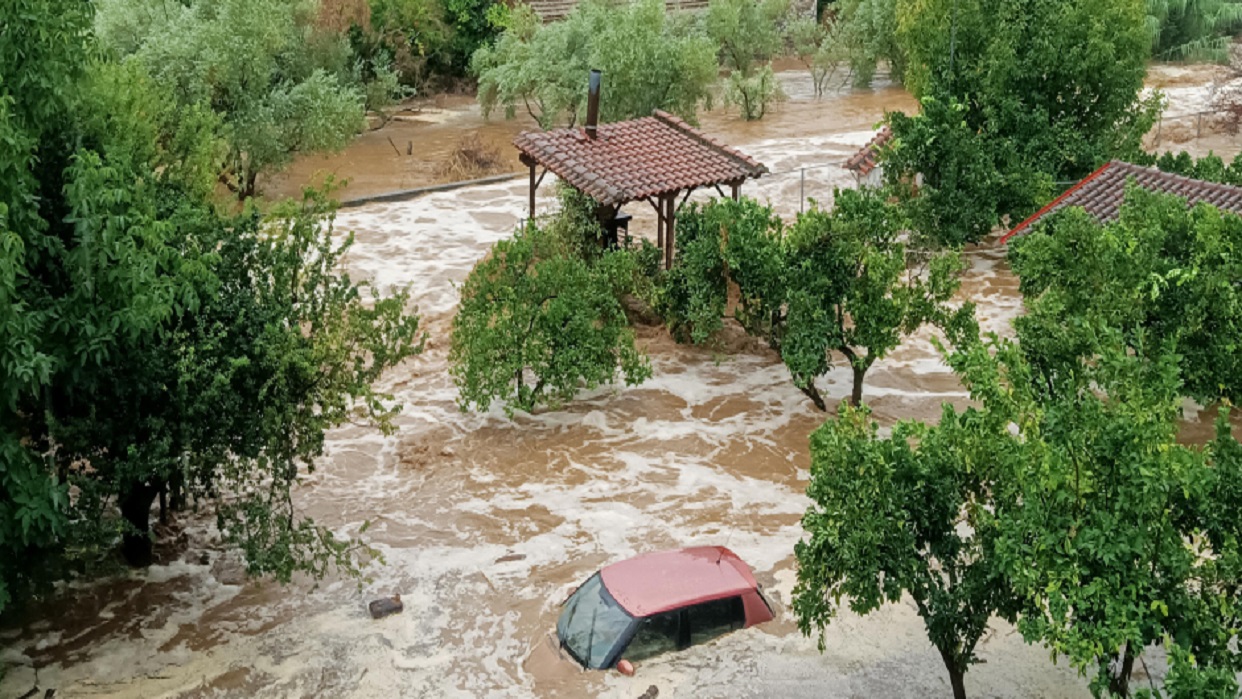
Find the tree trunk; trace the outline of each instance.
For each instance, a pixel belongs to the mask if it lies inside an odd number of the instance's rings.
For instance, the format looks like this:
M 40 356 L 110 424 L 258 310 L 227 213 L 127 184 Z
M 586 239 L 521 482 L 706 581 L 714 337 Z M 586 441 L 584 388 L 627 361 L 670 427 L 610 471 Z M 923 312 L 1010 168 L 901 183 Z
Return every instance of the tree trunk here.
M 814 404 L 819 410 L 825 412 L 827 411 L 826 404 L 822 397 L 813 383 L 808 383 L 806 387 L 798 387 Z
M 1122 697 L 1129 697 L 1129 682 L 1135 659 L 1131 644 L 1127 644 L 1125 654 L 1118 672 L 1110 678 L 1110 692 L 1113 696 Z
M 862 401 L 865 375 L 868 368 L 861 368 L 851 363 L 851 367 L 853 372 L 853 384 L 850 402 L 851 406 L 858 407 Z
M 964 678 L 965 668 L 961 668 L 951 653 L 941 650 L 940 653 L 949 675 L 954 699 L 966 699 L 966 694 L 964 684 Z
M 123 518 L 133 527 L 123 534 L 122 553 L 127 563 L 134 567 L 145 567 L 152 563 L 152 543 L 149 532 L 149 518 L 151 506 L 160 491 L 160 487 L 145 482 L 132 484 L 130 488 L 120 499 L 120 507 Z
M 184 473 L 179 469 L 173 472 L 170 479 L 169 496 L 169 506 L 171 511 L 176 512 L 183 510 L 185 506 L 185 501 L 183 485 L 184 483 Z

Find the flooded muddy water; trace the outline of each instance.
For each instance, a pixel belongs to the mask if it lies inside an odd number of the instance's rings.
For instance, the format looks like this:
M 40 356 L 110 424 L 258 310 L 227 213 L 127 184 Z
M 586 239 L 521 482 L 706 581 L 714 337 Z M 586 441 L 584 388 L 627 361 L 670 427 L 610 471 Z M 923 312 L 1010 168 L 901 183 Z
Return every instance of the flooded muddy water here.
M 678 346 L 659 328 L 639 327 L 639 340 L 653 358 L 654 378 L 636 388 L 600 388 L 562 410 L 506 419 L 501 412 L 462 414 L 447 369 L 448 334 L 461 283 L 475 263 L 526 214 L 526 184 L 517 180 L 342 211 L 336 224 L 358 235 L 348 266 L 383 289 L 410 286 L 430 336 L 426 353 L 389 373 L 382 382 L 404 405 L 392 437 L 352 426 L 332 432 L 327 455 L 296 492 L 301 509 L 346 537 L 372 522 L 364 538 L 382 554 L 365 583 L 297 580 L 290 586 L 244 580 L 208 522 L 187 520 L 188 540 L 150 569 L 105 582 L 67 587 L 43 613 L 0 631 L 0 662 L 10 667 L 0 697 L 18 696 L 34 685 L 58 688 L 57 697 L 167 698 L 250 697 L 636 697 L 653 684 L 661 697 L 920 697 L 948 695 L 947 676 L 911 605 L 896 604 L 863 618 L 845 612 L 829 630 L 824 654 L 798 632 L 787 606 L 795 578 L 793 555 L 809 469 L 807 437 L 824 419 L 793 386 L 780 360 L 733 327 L 715 351 Z M 565 596 L 600 565 L 648 550 L 702 544 L 725 544 L 750 563 L 777 606 L 777 620 L 689 650 L 642 662 L 635 677 L 580 670 L 540 650 Z M 703 126 L 781 173 L 746 185 L 744 192 L 772 202 L 783 216 L 793 217 L 806 195 L 828 203 L 833 187 L 853 184 L 839 163 L 869 139 L 884 110 L 913 108 L 910 96 L 894 88 L 844 93 L 816 102 L 803 75 L 784 75 L 792 101 L 763 123 L 745 124 L 718 112 L 706 116 Z M 866 396 L 881 421 L 938 417 L 941 402 L 964 403 L 965 393 L 922 333 L 876 366 L 867 379 Z M 1087 696 L 1085 681 L 998 621 L 980 646 L 981 663 L 965 678 L 971 695 L 1014 697 Z M 1001 249 L 992 240 L 967 252 L 971 265 L 961 293 L 977 302 L 983 329 L 1004 333 L 1022 305 Z M 396 593 L 403 597 L 405 612 L 376 622 L 366 614 L 368 600 Z M 839 369 L 820 385 L 831 405 L 848 395 L 850 373 Z M 468 115 L 442 133 L 419 148 L 446 148 L 442 138 L 478 127 Z M 636 234 L 654 235 L 651 207 L 631 206 Z M 1210 425 L 1210 416 L 1192 413 L 1195 430 Z M 550 183 L 545 183 L 540 205 L 554 204 Z M 489 125 L 499 139 L 509 125 Z

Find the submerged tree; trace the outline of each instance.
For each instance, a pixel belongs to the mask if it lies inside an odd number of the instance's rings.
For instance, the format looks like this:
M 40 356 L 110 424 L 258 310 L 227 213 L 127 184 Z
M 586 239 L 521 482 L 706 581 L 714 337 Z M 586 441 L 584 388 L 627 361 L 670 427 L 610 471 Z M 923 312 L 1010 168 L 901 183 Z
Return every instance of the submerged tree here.
M 713 43 L 684 21 L 667 13 L 662 0 L 644 0 L 620 7 L 598 0 L 588 0 L 577 5 L 563 21 L 544 25 L 530 7 L 515 8 L 495 45 L 481 47 L 472 58 L 472 72 L 479 78 L 479 101 L 486 115 L 500 108 L 509 119 L 521 108 L 545 130 L 561 123 L 574 124 L 585 113 L 589 69 L 602 70 L 604 97 L 601 101 L 601 120 L 606 122 L 650 115 L 654 109 L 663 109 L 694 122 L 699 105 L 709 104 L 717 70 Z
M 803 521 L 810 538 L 798 545 L 799 579 L 794 606 L 804 633 L 825 627 L 845 601 L 862 614 L 909 594 L 948 668 L 956 698 L 965 695 L 962 673 L 976 660 L 973 649 L 993 614 L 1014 621 L 1029 642 L 1042 641 L 1085 673 L 1094 669 L 1094 695 L 1130 696 L 1130 673 L 1139 654 L 1151 644 L 1165 644 L 1173 661 L 1164 689 L 1173 697 L 1233 697 L 1237 690 L 1240 573 L 1236 517 L 1224 514 L 1236 506 L 1239 445 L 1230 433 L 1227 415 L 1218 424 L 1218 438 L 1205 448 L 1177 444 L 1178 375 L 1174 356 L 1138 357 L 1114 342 L 1083 367 L 1075 382 L 1057 382 L 1057 392 L 1046 392 L 1040 369 L 1028 363 L 1019 345 L 994 339 L 951 353 L 948 361 L 969 389 L 976 406 L 959 413 L 947 406 L 938 426 L 899 422 L 889 437 L 879 438 L 865 415 L 847 409 L 812 437 L 812 505 Z
M 866 372 L 899 345 L 901 338 L 932 322 L 956 338 L 974 332 L 973 305 L 967 303 L 955 310 L 949 305 L 964 267 L 960 256 L 951 252 L 931 252 L 909 242 L 906 216 L 883 192 L 868 189 L 837 191 L 835 210 L 828 212 L 813 207 L 787 228 L 771 210 L 752 200 L 717 200 L 702 209 L 691 209 L 680 221 L 691 233 L 673 269 L 664 278 L 663 305 L 656 304 L 676 334 L 702 344 L 720 327 L 717 313 L 724 310 L 728 280 L 737 283 L 740 295 L 735 315 L 747 332 L 761 338 L 780 354 L 799 389 L 821 410 L 828 409 L 815 381 L 833 368 L 834 356 L 840 357 L 853 373 L 851 403 L 861 403 Z
M 710 0 L 704 20 L 708 36 L 719 45 L 722 64 L 731 71 L 725 83 L 725 96 L 728 101 L 740 107 L 745 120 L 762 119 L 771 103 L 785 98 L 769 62 L 784 47 L 780 26 L 786 19 L 790 5 L 788 0 Z
M 977 660 L 976 647 L 994 615 L 1012 616 L 1016 602 L 994 554 L 999 506 L 1008 495 L 1003 485 L 1008 461 L 1014 457 L 1005 423 L 995 411 L 970 409 L 960 414 L 947 405 L 937 426 L 901 421 L 889 437 L 881 438 L 867 408 L 845 408 L 811 436 L 812 476 L 806 492 L 814 503 L 802 520 L 809 537 L 797 544 L 798 574 L 793 607 L 803 634 L 818 632 L 822 652 L 826 629 L 843 605 L 862 615 L 909 595 L 945 665 L 955 699 L 966 699 L 964 675 Z
M 504 401 L 504 409 L 510 417 L 516 410 L 532 411 L 541 406 L 557 408 L 581 391 L 612 382 L 620 370 L 627 385 L 637 385 L 652 375 L 648 359 L 636 346 L 619 296 L 630 287 L 634 273 L 634 258 L 626 251 L 606 251 L 596 262 L 587 262 L 551 230 L 530 226 L 515 232 L 514 238 L 497 242 L 490 255 L 473 270 L 463 286 L 461 307 L 453 322 L 450 369 L 459 390 L 461 408 L 486 411 L 495 400 Z

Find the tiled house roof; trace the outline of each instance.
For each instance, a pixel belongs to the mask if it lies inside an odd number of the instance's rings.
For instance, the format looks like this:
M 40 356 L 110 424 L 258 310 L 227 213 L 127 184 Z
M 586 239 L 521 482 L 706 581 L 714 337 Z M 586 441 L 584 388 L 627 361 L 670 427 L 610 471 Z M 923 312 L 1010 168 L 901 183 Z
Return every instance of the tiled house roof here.
M 1012 237 L 1026 232 L 1046 216 L 1065 207 L 1079 206 L 1102 223 L 1116 220 L 1123 200 L 1126 182 L 1132 178 L 1139 187 L 1152 192 L 1172 194 L 1185 198 L 1189 206 L 1204 202 L 1226 211 L 1242 214 L 1242 187 L 1209 182 L 1119 161 L 1111 161 L 1092 173 L 1002 237 L 1001 242 L 1005 243 Z
M 845 169 L 856 172 L 861 176 L 865 177 L 878 166 L 879 150 L 892 139 L 893 133 L 886 124 L 859 152 L 849 158 L 844 164 Z
M 572 186 L 607 206 L 617 205 L 699 187 L 737 182 L 766 173 L 768 168 L 743 153 L 709 137 L 677 117 L 657 110 L 653 116 L 599 125 L 597 138 L 589 138 L 581 127 L 542 132 L 524 132 L 515 138 L 514 144 L 525 157 L 542 165 Z

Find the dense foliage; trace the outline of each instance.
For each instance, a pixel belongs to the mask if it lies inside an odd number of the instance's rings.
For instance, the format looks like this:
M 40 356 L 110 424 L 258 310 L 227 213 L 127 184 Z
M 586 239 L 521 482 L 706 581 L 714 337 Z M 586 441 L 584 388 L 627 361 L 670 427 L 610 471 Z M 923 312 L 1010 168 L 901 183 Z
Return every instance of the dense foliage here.
M 1242 3 L 1237 0 L 1146 0 L 1146 26 L 1151 38 L 1153 57 L 1160 60 L 1206 60 L 1224 62 L 1227 57 L 1227 48 L 1233 36 L 1242 25 Z
M 699 106 L 709 102 L 717 71 L 714 44 L 682 16 L 667 14 L 663 0 L 644 0 L 626 5 L 615 5 L 599 0 L 587 0 L 579 4 L 563 21 L 544 25 L 530 7 L 520 6 L 510 14 L 495 45 L 482 47 L 474 56 L 471 69 L 479 78 L 479 99 L 486 115 L 500 108 L 509 119 L 521 108 L 546 129 L 562 123 L 574 124 L 585 115 L 588 70 L 601 69 L 603 78 L 600 120 L 606 122 L 647 115 L 660 108 L 694 122 Z
M 354 79 L 350 48 L 344 35 L 316 30 L 312 4 L 301 0 L 233 0 L 178 3 L 164 0 L 106 0 L 100 3 L 97 24 L 103 44 L 115 55 L 138 63 L 181 109 L 212 111 L 220 120 L 219 136 L 224 146 L 218 179 L 244 200 L 257 192 L 257 178 L 287 164 L 296 153 L 342 148 L 363 126 L 364 93 Z
M 740 298 L 735 315 L 747 332 L 763 339 L 782 356 L 796 385 L 822 410 L 828 408 L 815 383 L 832 368 L 835 354 L 853 371 L 851 402 L 861 402 L 866 371 L 899 345 L 901 339 L 927 323 L 935 323 L 954 336 L 974 330 L 972 304 L 954 310 L 947 304 L 957 289 L 963 264 L 956 252 L 932 253 L 908 246 L 906 217 L 884 192 L 868 189 L 837 191 L 834 211 L 811 208 L 787 228 L 769 209 L 752 200 L 719 200 L 683 213 L 678 228 L 686 233 L 673 269 L 664 274 L 656 305 L 677 338 L 702 344 L 719 328 L 729 280 L 739 285 Z
M 583 235 L 566 236 L 565 224 L 553 224 L 543 229 L 532 224 L 493 246 L 491 254 L 472 271 L 462 288 L 462 303 L 453 323 L 450 354 L 451 372 L 459 389 L 461 409 L 488 410 L 494 401 L 501 401 L 508 416 L 519 410 L 530 412 L 541 406 L 558 408 L 581 391 L 612 382 L 620 371 L 627 385 L 638 385 L 652 374 L 649 360 L 636 346 L 620 297 L 632 287 L 635 261 L 629 251 L 615 250 L 599 253 L 594 260 L 585 259 L 577 243 Z
M 784 49 L 785 38 L 781 31 L 790 9 L 789 0 L 710 0 L 704 19 L 707 35 L 719 46 L 722 65 L 730 71 L 725 84 L 725 98 L 731 103 L 740 107 L 743 118 L 747 120 L 761 120 L 772 102 L 783 99 L 784 95 L 771 67 L 770 60 Z
M 975 648 L 995 614 L 1013 617 L 1016 601 L 1004 576 L 998 573 L 994 549 L 998 535 L 997 503 L 1005 501 L 1004 479 L 1013 455 L 1006 425 L 994 411 L 970 409 L 960 414 L 947 405 L 937 426 L 901 421 L 888 437 L 881 438 L 868 410 L 846 407 L 811 436 L 812 477 L 806 493 L 814 502 L 802 521 L 811 537 L 796 544 L 799 576 L 792 605 L 804 635 L 818 632 L 822 651 L 826 627 L 844 604 L 857 614 L 866 614 L 909 595 L 948 671 L 955 699 L 965 699 L 964 674 L 978 659 Z
M 900 15 L 898 36 L 908 61 L 907 84 L 925 108 L 916 118 L 894 114 L 889 118 L 895 135 L 884 170 L 893 183 L 922 176 L 921 194 L 928 198 L 915 224 L 946 242 L 977 241 L 1005 216 L 1021 218 L 1052 196 L 1055 182 L 1077 180 L 1108 159 L 1132 157 L 1140 152 L 1141 138 L 1151 128 L 1158 102 L 1141 98 L 1148 48 L 1140 0 L 1093 0 L 1073 3 L 1019 2 L 1012 0 L 907 0 Z
M 1212 153 L 1197 159 L 1185 151 L 1175 154 L 1167 152 L 1157 157 L 1149 157 L 1142 160 L 1140 164 L 1149 164 L 1163 171 L 1203 180 L 1238 186 L 1242 186 L 1242 152 L 1227 164 L 1220 156 Z
M 152 549 L 148 520 L 154 499 L 161 497 L 161 516 L 192 503 L 215 512 L 222 537 L 245 552 L 249 571 L 288 580 L 296 570 L 321 575 L 333 564 L 354 571 L 360 549 L 293 510 L 292 487 L 323 451 L 325 430 L 348 419 L 387 425 L 393 408 L 370 386 L 379 373 L 420 349 L 417 317 L 405 314 L 405 295 L 373 300 L 337 268 L 348 243 L 331 232 L 331 206 L 317 194 L 261 217 L 253 208 L 236 215 L 217 212 L 208 199 L 216 175 L 211 114 L 193 110 L 174 120 L 176 83 L 156 83 L 132 66 L 92 63 L 89 4 L 60 0 L 20 0 L 19 21 L 0 26 L 0 235 L 0 607 L 104 558 L 120 538 L 130 563 L 148 563 Z
M 824 631 L 848 596 L 850 607 L 862 614 L 910 595 L 948 669 L 956 698 L 965 697 L 962 675 L 977 658 L 973 649 L 993 614 L 1015 621 L 1028 642 L 1042 641 L 1083 671 L 1094 670 L 1094 695 L 1128 696 L 1135 659 L 1147 646 L 1164 644 L 1172 660 L 1162 694 L 1171 697 L 1235 697 L 1241 657 L 1233 645 L 1238 635 L 1239 554 L 1236 518 L 1224 514 L 1236 505 L 1240 446 L 1229 433 L 1228 415 L 1221 416 L 1216 440 L 1203 447 L 1178 445 L 1179 377 L 1174 356 L 1145 357 L 1129 353 L 1117 343 L 1109 344 L 1094 361 L 1083 361 L 1074 381 L 1055 381 L 1056 392 L 1044 391 L 1045 373 L 1029 363 L 1017 344 L 994 340 L 972 345 L 949 356 L 949 362 L 970 390 L 975 406 L 958 413 L 947 406 L 938 426 L 902 422 L 883 438 L 861 413 L 847 409 L 813 435 L 810 495 L 814 501 L 803 521 L 810 538 L 798 545 L 799 579 L 794 605 L 803 632 Z
M 1102 226 L 1078 208 L 1060 212 L 1042 227 L 1043 232 L 1011 240 L 1010 262 L 1019 277 L 1027 311 L 1015 324 L 1027 339 L 1022 347 L 1046 375 L 1062 380 L 1072 376 L 1082 358 L 1094 356 L 1111 336 L 1099 337 L 1096 326 L 1101 324 L 1116 330 L 1126 346 L 1139 353 L 1175 352 L 1180 358 L 1180 372 L 1186 394 L 1207 405 L 1222 397 L 1237 401 L 1242 397 L 1242 355 L 1236 342 L 1242 331 L 1242 260 L 1238 248 L 1242 235 L 1242 218 L 1202 204 L 1191 209 L 1177 196 L 1153 194 L 1132 186 L 1117 221 Z M 1067 317 L 1083 320 L 1066 322 Z

